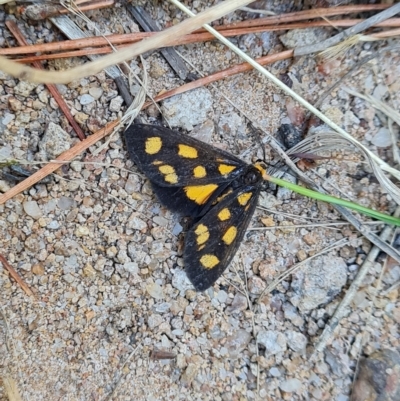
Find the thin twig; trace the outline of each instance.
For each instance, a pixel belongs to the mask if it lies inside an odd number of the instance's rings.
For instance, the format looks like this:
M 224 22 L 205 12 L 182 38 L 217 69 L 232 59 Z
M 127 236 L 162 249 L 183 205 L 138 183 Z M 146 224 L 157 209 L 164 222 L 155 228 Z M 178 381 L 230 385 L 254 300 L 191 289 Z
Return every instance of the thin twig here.
M 28 18 L 32 20 L 37 21 L 43 20 L 50 17 L 67 14 L 71 11 L 61 5 L 57 4 L 34 4 L 27 7 L 23 14 Z M 114 0 L 106 0 L 83 2 L 81 2 L 74 0 L 75 5 L 79 5 L 79 9 L 82 11 L 88 11 L 92 10 L 105 8 L 110 7 L 114 5 Z
M 397 282 L 393 284 L 381 293 L 383 295 L 381 296 L 386 296 L 388 294 L 392 291 L 400 287 L 400 281 L 397 281 Z
M 259 356 L 259 352 L 257 342 L 257 335 L 256 330 L 255 319 L 254 317 L 255 313 L 252 308 L 252 304 L 249 295 L 248 283 L 246 270 L 244 267 L 242 254 L 240 258 L 242 269 L 244 273 L 245 280 L 244 285 L 242 280 L 241 279 L 240 282 L 243 288 L 243 292 L 247 300 L 248 306 L 251 313 L 251 317 L 253 333 L 253 336 L 256 342 L 257 367 L 257 394 L 259 394 L 260 388 L 260 377 Z M 240 276 L 235 266 L 235 271 L 240 280 Z
M 318 8 L 293 12 L 269 17 L 255 19 L 236 22 L 226 25 L 223 29 L 250 27 L 262 25 L 274 25 L 296 21 L 308 20 L 316 18 L 328 17 L 345 14 L 366 12 L 367 11 L 377 11 L 386 9 L 390 6 L 386 4 L 376 4 L 370 5 L 362 4 L 342 6 L 327 8 Z
M 118 49 L 124 48 L 141 40 L 155 36 L 156 32 L 137 32 L 126 34 L 117 34 L 105 35 L 106 40 L 102 37 L 95 36 L 86 38 L 31 45 L 26 47 L 10 48 L 4 48 L 0 49 L 0 55 L 19 56 L 30 53 L 75 50 L 69 52 L 61 53 L 47 54 L 49 59 L 70 57 L 88 54 L 106 54 L 113 51 L 108 45 L 108 41 L 115 45 L 119 45 Z M 313 21 L 305 23 L 295 23 L 276 26 L 259 26 L 247 28 L 238 28 L 225 30 L 218 27 L 217 31 L 223 33 L 225 37 L 233 37 L 252 33 L 256 33 L 309 28 L 310 27 L 324 27 L 330 25 L 324 21 Z M 177 37 L 169 42 L 165 47 L 172 46 L 210 41 L 215 39 L 213 35 L 207 32 L 198 32 Z M 360 22 L 360 19 L 347 19 L 335 21 L 335 25 L 339 27 L 344 27 L 353 26 Z M 376 27 L 400 27 L 400 18 L 393 18 L 376 25 Z M 29 62 L 37 59 L 27 58 L 15 59 L 15 61 L 22 62 Z M 38 60 L 46 59 L 46 54 L 42 54 Z
M 353 96 L 358 97 L 370 103 L 372 107 L 373 107 L 385 114 L 387 117 L 396 122 L 396 124 L 400 126 L 400 113 L 392 107 L 369 94 L 363 94 L 356 91 L 352 89 L 344 87 L 343 89 L 348 93 Z
M 306 224 L 290 225 L 278 226 L 280 225 L 261 227 L 253 227 L 248 229 L 247 231 L 264 231 L 274 229 L 287 229 L 306 228 L 325 227 L 329 229 L 332 229 L 341 230 L 340 228 L 336 228 L 335 226 L 342 225 L 350 225 L 350 223 L 348 222 L 336 222 L 334 223 L 324 223 Z M 378 224 L 382 224 L 382 222 L 378 221 L 372 221 L 374 222 L 363 223 L 366 224 L 374 225 Z
M 75 120 L 70 111 L 66 103 L 59 92 L 56 86 L 52 84 L 46 84 L 47 89 L 48 89 L 71 125 L 77 135 L 81 141 L 85 139 L 85 135 L 83 131 Z M 28 44 L 25 38 L 15 22 L 11 20 L 7 20 L 5 23 L 9 30 L 15 37 L 18 42 L 21 46 L 27 46 Z M 40 69 L 44 69 L 42 65 L 38 60 L 32 63 L 34 67 Z
M 109 400 L 113 397 L 122 380 L 126 375 L 125 373 L 122 373 L 119 378 L 114 387 L 112 391 L 104 400 L 104 401 L 108 401 Z M 138 345 L 131 353 L 126 359 L 120 370 L 120 371 L 124 371 L 123 370 L 126 365 L 134 355 L 136 353 L 140 346 Z
M 106 136 L 119 124 L 119 120 L 115 120 L 81 142 L 76 144 L 74 147 L 62 153 L 56 160 L 61 162 L 73 159 L 75 157 Z M 8 200 L 27 189 L 60 167 L 59 163 L 52 163 L 50 162 L 39 170 L 0 196 L 0 204 L 4 204 Z
M 304 46 L 296 48 L 294 52 L 294 56 L 296 57 L 314 53 L 319 52 L 335 45 L 345 39 L 363 31 L 377 24 L 390 18 L 400 12 L 400 3 L 399 3 L 387 9 L 344 31 L 324 41 L 311 45 Z
M 15 269 L 11 266 L 2 254 L 0 254 L 0 263 L 2 263 L 4 267 L 10 274 L 28 296 L 34 296 L 33 292 L 29 287 L 23 280 L 19 275 Z
M 170 90 L 159 95 L 154 97 L 154 101 L 158 102 L 179 94 L 184 93 L 191 90 L 228 77 L 247 71 L 251 70 L 253 67 L 247 63 L 243 63 L 226 69 L 191 82 L 174 89 Z M 293 54 L 293 50 L 288 50 L 275 54 L 269 55 L 255 60 L 262 65 L 270 64 L 274 62 L 286 59 L 291 58 Z M 143 109 L 149 107 L 153 102 L 148 102 L 144 104 Z

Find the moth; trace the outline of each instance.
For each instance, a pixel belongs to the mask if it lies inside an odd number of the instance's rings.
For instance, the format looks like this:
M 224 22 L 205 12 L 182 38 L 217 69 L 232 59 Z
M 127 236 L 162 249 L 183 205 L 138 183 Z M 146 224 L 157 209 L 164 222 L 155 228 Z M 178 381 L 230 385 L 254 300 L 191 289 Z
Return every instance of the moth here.
M 257 205 L 259 195 L 265 184 L 263 177 L 267 167 L 262 163 L 248 164 L 231 154 L 188 136 L 163 127 L 141 124 L 132 124 L 124 133 L 126 145 L 131 159 L 151 182 L 152 188 L 161 203 L 167 208 L 184 216 L 190 216 L 194 222 L 186 234 L 183 255 L 186 274 L 197 291 L 205 291 L 220 277 L 231 261 L 238 249 Z

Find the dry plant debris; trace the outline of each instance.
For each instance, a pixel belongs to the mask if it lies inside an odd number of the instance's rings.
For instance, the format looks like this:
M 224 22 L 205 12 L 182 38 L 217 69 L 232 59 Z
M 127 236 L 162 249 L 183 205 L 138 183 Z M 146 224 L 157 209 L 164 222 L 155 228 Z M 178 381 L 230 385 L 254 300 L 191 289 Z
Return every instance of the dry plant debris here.
M 104 150 L 101 143 L 127 109 L 114 81 L 103 72 L 56 86 L 77 123 L 88 137 L 79 142 L 69 122 L 43 84 L 30 84 L 0 73 L 0 163 L 14 158 L 30 162 L 59 159 L 46 165 L 25 184 L 14 186 L 0 177 L 0 248 L 3 258 L 0 264 L 0 401 L 19 393 L 22 399 L 208 400 L 349 400 L 359 354 L 374 359 L 380 349 L 399 349 L 400 304 L 398 299 L 400 264 L 390 257 L 386 263 L 368 241 L 349 225 L 329 226 L 340 218 L 329 205 L 317 203 L 283 190 L 263 195 L 259 206 L 279 212 L 271 215 L 260 208 L 242 245 L 240 254 L 222 280 L 204 294 L 194 292 L 184 274 L 181 256 L 181 238 L 184 222 L 158 204 L 149 185 L 129 162 L 120 136 L 113 136 Z M 283 45 L 291 42 L 294 49 L 336 34 L 335 21 L 347 19 L 332 7 L 321 25 L 285 31 L 286 24 L 274 31 L 256 32 L 242 31 L 231 39 L 254 58 L 264 58 L 271 73 L 286 79 L 296 91 L 313 103 L 364 57 L 375 55 L 368 63 L 360 66 L 322 102 L 322 111 L 391 166 L 399 128 L 382 110 L 399 110 L 399 50 L 392 47 L 385 52 L 386 41 L 356 43 L 341 60 L 329 60 L 321 67 L 315 57 L 292 58 L 294 52 Z M 144 64 L 149 73 L 148 94 L 161 101 L 161 111 L 176 129 L 184 127 L 194 136 L 242 156 L 249 162 L 263 156 L 259 144 L 247 130 L 245 114 L 271 134 L 294 117 L 289 109 L 287 96 L 242 63 L 236 55 L 216 41 L 190 43 L 176 47 L 180 54 L 207 77 L 184 86 L 158 52 L 146 54 Z M 397 205 L 378 185 L 368 166 L 346 149 L 345 159 L 322 159 L 306 175 L 330 191 L 339 191 L 362 204 L 392 214 Z M 13 18 L 0 9 L 0 47 L 18 49 L 18 44 L 4 23 L 11 18 L 28 42 L 46 47 L 48 41 L 65 40 L 46 19 L 33 24 L 24 17 Z M 86 13 L 104 34 L 132 35 L 139 30 L 122 3 L 109 8 Z M 321 336 L 346 291 L 367 259 L 369 268 L 327 346 Z M 166 2 L 140 3 L 165 28 L 186 18 Z M 243 10 L 227 15 L 218 22 L 229 29 L 256 26 L 260 16 Z M 285 24 L 294 23 L 284 15 L 295 12 L 292 18 L 305 18 L 292 2 L 277 2 L 270 8 Z M 83 58 L 49 59 L 44 68 L 59 71 L 83 63 Z M 304 265 L 262 299 L 260 295 L 272 281 L 300 261 Z M 8 272 L 10 265 L 36 296 L 28 297 Z M 160 117 L 160 111 L 150 102 L 143 116 L 151 123 Z M 345 87 L 374 98 L 379 107 L 348 92 Z M 51 172 L 57 172 L 52 184 L 32 184 Z M 69 17 L 92 37 L 95 33 L 75 16 Z M 128 62 L 135 73 L 141 75 L 142 63 L 135 59 Z M 197 13 L 217 2 L 193 2 Z M 376 295 L 375 284 L 382 271 L 383 292 Z M 139 84 L 131 84 L 133 94 L 139 93 Z M 273 159 L 275 155 L 268 146 L 266 155 Z M 352 19 L 371 17 L 367 15 L 351 15 Z M 314 126 L 315 134 L 326 126 Z M 346 11 L 356 13 L 358 5 Z

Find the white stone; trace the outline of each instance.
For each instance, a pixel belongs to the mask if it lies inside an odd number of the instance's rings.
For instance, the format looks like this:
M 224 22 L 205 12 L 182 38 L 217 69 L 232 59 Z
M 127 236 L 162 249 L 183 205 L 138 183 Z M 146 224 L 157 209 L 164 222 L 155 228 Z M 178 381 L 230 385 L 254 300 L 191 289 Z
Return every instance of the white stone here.
M 38 218 L 42 217 L 42 212 L 38 205 L 36 201 L 27 201 L 23 203 L 23 207 L 26 214 L 35 219 L 40 219 Z

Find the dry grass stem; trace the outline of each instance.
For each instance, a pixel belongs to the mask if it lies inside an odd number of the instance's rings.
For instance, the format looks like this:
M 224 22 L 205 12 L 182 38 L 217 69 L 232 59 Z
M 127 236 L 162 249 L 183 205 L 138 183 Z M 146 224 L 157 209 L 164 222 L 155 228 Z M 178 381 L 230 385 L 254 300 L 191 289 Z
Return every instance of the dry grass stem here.
M 19 275 L 15 269 L 9 264 L 5 257 L 1 254 L 0 255 L 0 262 L 3 265 L 4 269 L 8 271 L 10 275 L 19 285 L 28 296 L 34 296 L 33 292 L 29 287 L 23 280 Z
M 72 6 L 65 6 L 65 2 L 60 1 L 61 4 L 55 4 L 57 3 L 49 4 L 46 3 L 42 4 L 35 4 L 28 6 L 24 12 L 25 16 L 31 20 L 36 21 L 43 20 L 50 17 L 58 15 L 64 15 L 70 13 L 69 8 Z M 89 2 L 85 0 L 84 2 L 76 0 L 73 4 L 76 9 L 78 4 L 81 11 L 88 11 L 92 10 L 105 8 L 110 7 L 114 5 L 114 0 L 89 1 Z
M 0 49 L 0 55 L 19 56 L 14 60 L 23 63 L 29 63 L 33 61 L 39 61 L 63 58 L 83 56 L 90 54 L 108 54 L 114 51 L 108 46 L 108 42 L 113 44 L 118 49 L 124 49 L 133 43 L 137 43 L 141 40 L 152 37 L 157 34 L 154 32 L 139 32 L 137 33 L 105 35 L 104 37 L 92 37 L 42 44 L 38 44 L 24 47 Z M 265 26 L 224 30 L 218 27 L 217 31 L 222 33 L 226 37 L 233 37 L 253 33 L 298 29 L 302 29 L 312 27 L 319 27 L 330 26 L 331 24 L 324 21 L 314 21 L 305 23 L 289 24 L 274 26 Z M 193 33 L 176 38 L 165 46 L 176 46 L 184 44 L 196 43 L 214 40 L 214 36 L 208 33 Z M 348 20 L 335 20 L 335 26 L 340 27 L 354 26 L 361 20 Z M 388 20 L 378 25 L 380 27 L 396 27 L 400 26 L 400 18 Z M 41 55 L 20 57 L 20 56 L 39 52 L 47 52 Z M 398 29 L 391 31 L 391 36 L 396 36 Z
M 338 44 L 334 46 L 330 47 L 323 51 L 319 54 L 323 59 L 328 60 L 343 57 L 348 50 L 353 47 L 360 42 L 383 40 L 389 38 L 395 37 L 400 35 L 400 29 L 396 29 L 392 30 L 386 31 L 371 35 L 363 35 L 359 34 L 347 38 Z
M 302 228 L 306 228 L 325 227 L 329 229 L 342 230 L 338 227 L 334 227 L 336 226 L 340 226 L 347 225 L 351 224 L 348 222 L 336 222 L 332 223 L 320 223 L 310 224 L 288 225 L 281 226 L 259 227 L 253 227 L 248 229 L 248 231 L 265 231 L 273 229 L 289 229 Z M 378 221 L 377 222 L 373 222 L 363 223 L 366 224 L 382 224 L 382 223 Z
M 342 41 L 346 38 L 351 37 L 359 33 L 364 31 L 369 28 L 392 17 L 400 12 L 400 2 L 379 13 L 342 32 L 332 37 L 317 44 L 309 45 L 305 46 L 295 49 L 295 56 L 303 56 L 303 55 L 316 53 L 324 50 L 337 44 Z
M 115 53 L 101 58 L 101 59 L 75 67 L 65 71 L 42 71 L 25 66 L 0 56 L 0 69 L 13 77 L 32 82 L 39 83 L 59 83 L 65 84 L 84 77 L 95 74 L 108 67 L 125 61 L 133 58 L 148 51 L 166 46 L 177 36 L 186 34 L 191 32 L 208 22 L 217 19 L 241 6 L 248 4 L 250 0 L 229 0 L 221 3 L 200 13 L 196 17 L 188 19 L 166 30 L 161 32 L 146 40 L 130 46 Z
M 7 396 L 9 401 L 23 401 L 20 395 L 16 381 L 15 381 L 11 376 L 7 375 L 3 377 L 3 381 L 5 392 Z

